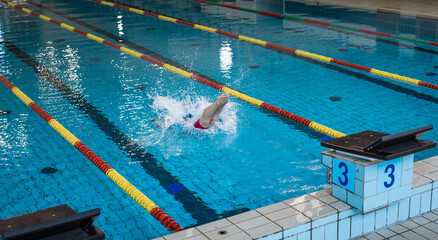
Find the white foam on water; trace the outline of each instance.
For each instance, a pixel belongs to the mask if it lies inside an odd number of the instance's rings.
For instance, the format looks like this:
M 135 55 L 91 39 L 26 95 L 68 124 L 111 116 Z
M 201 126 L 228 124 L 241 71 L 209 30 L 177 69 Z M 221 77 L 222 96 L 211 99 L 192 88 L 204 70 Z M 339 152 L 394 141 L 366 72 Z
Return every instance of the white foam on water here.
M 212 103 L 202 96 L 194 96 L 188 95 L 181 99 L 177 99 L 171 96 L 164 96 L 157 95 L 153 96 L 148 96 L 154 101 L 151 107 L 158 117 L 154 120 L 157 127 L 157 132 L 160 136 L 155 136 L 153 142 L 148 142 L 152 145 L 159 144 L 165 135 L 166 135 L 165 139 L 173 139 L 173 135 L 186 135 L 193 136 L 200 138 L 215 134 L 225 134 L 230 135 L 236 133 L 237 125 L 238 121 L 237 116 L 237 108 L 238 104 L 231 101 L 227 103 L 219 116 L 219 121 L 213 126 L 204 130 L 194 128 L 193 124 L 200 118 L 205 108 Z M 189 114 L 193 116 L 190 118 L 186 118 Z

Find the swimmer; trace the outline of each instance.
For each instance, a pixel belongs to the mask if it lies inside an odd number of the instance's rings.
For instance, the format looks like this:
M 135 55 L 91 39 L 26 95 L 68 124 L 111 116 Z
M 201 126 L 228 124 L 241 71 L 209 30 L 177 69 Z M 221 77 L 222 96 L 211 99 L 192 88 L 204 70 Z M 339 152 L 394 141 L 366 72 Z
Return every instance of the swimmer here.
M 229 94 L 230 93 L 226 92 L 217 97 L 217 101 L 214 103 L 210 105 L 204 110 L 202 115 L 200 119 L 199 119 L 194 123 L 194 127 L 200 129 L 207 129 L 218 120 L 218 117 L 227 102 L 228 102 L 229 98 Z

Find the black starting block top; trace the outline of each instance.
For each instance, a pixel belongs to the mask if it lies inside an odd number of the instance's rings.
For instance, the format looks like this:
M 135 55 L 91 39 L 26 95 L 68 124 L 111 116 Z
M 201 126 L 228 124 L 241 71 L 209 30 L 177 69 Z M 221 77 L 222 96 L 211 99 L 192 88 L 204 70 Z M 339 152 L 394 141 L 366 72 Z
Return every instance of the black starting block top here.
M 369 130 L 349 135 L 339 138 L 331 139 L 320 143 L 322 146 L 363 156 L 384 160 L 389 160 L 425 150 L 435 147 L 437 144 L 431 141 L 416 139 L 420 136 L 433 129 L 432 125 L 428 125 L 426 126 L 395 134 L 389 134 L 372 131 Z
M 101 212 L 98 208 L 81 213 L 77 213 L 67 205 L 63 204 L 58 206 L 18 216 L 6 219 L 0 220 L 0 234 L 3 240 L 28 240 L 33 239 L 58 240 L 99 240 L 105 238 L 105 234 L 99 229 L 93 225 L 93 222 Z

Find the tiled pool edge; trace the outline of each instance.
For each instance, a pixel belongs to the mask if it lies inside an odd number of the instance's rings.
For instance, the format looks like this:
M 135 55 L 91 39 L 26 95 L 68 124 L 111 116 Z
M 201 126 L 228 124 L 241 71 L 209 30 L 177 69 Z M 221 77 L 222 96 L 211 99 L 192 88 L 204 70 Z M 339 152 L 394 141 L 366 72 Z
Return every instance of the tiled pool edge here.
M 219 239 L 241 240 L 246 239 L 286 239 L 290 240 L 305 239 L 321 239 L 325 238 L 336 239 L 348 239 L 372 232 L 379 229 L 426 213 L 438 208 L 438 155 L 414 163 L 413 170 L 412 194 L 396 203 L 363 215 L 358 210 L 331 196 L 331 188 L 326 189 L 301 196 L 227 218 L 158 238 L 155 240 L 171 240 L 184 239 L 188 240 Z

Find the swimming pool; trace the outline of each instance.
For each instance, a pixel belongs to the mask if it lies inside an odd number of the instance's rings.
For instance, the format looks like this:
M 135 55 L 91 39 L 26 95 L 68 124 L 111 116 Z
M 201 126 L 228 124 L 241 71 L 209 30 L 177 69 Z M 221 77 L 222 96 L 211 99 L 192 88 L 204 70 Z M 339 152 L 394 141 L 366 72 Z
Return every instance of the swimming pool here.
M 217 90 L 90 40 L 78 34 L 1 4 L 1 73 L 11 81 L 184 227 L 200 224 L 317 190 L 326 187 L 325 170 L 319 162 L 322 134 L 270 112 L 232 97 L 224 111 L 218 127 L 204 132 L 194 131 L 191 126 L 206 105 L 220 95 Z M 111 41 L 126 45 L 159 60 L 192 70 L 253 97 L 347 134 L 367 130 L 394 133 L 428 124 L 436 125 L 438 97 L 436 90 L 409 85 L 358 71 L 287 55 L 238 40 L 87 1 L 40 1 L 25 1 L 21 5 Z M 1 178 L 1 189 L 9 194 L 0 197 L 0 201 L 5 207 L 0 213 L 1 219 L 64 203 L 79 212 L 98 207 L 103 211 L 96 224 L 112 238 L 154 238 L 169 232 L 114 184 L 4 87 L 0 87 L 1 108 L 13 111 L 8 115 L 1 115 L 1 165 L 5 173 Z M 186 1 L 131 1 L 131 5 L 199 24 L 359 64 L 437 84 L 438 62 L 436 47 L 400 41 L 398 45 L 265 16 Z M 285 13 L 355 26 L 411 36 L 411 32 L 399 32 L 381 27 L 393 24 L 387 18 L 367 21 L 373 13 L 365 12 L 358 16 L 362 21 L 351 23 L 348 17 L 337 16 L 327 19 L 312 11 L 297 13 L 292 11 L 300 4 L 285 2 Z M 244 1 L 239 3 L 282 14 L 282 3 Z M 438 154 L 434 149 L 416 155 L 420 159 Z M 58 169 L 53 175 L 40 173 L 46 166 Z M 424 137 L 436 141 L 438 132 L 436 128 Z M 153 120 L 161 121 L 165 127 L 158 129 Z M 419 34 L 422 39 L 437 41 L 430 36 Z M 189 120 L 182 120 L 189 113 L 195 116 Z M 407 44 L 416 48 L 407 48 L 400 44 Z

